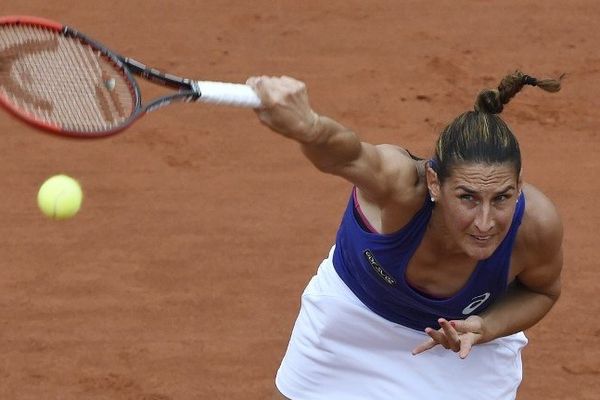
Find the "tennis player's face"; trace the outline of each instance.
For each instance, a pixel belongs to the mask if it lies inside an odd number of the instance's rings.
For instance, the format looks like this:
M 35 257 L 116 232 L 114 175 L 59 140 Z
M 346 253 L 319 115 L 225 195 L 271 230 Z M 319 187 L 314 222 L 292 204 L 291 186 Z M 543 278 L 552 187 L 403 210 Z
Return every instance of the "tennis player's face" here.
M 462 164 L 454 167 L 451 176 L 447 178 L 439 188 L 438 204 L 443 210 L 443 215 L 448 232 L 455 240 L 460 250 L 473 259 L 481 260 L 490 257 L 505 237 L 511 224 L 520 190 L 520 183 L 513 165 L 508 163 L 505 164 Z

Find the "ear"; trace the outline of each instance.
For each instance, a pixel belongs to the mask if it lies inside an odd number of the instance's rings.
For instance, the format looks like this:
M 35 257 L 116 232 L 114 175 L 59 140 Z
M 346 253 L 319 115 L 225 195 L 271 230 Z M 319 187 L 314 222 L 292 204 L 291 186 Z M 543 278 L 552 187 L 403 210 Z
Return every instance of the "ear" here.
M 429 192 L 433 199 L 438 199 L 440 195 L 441 191 L 440 182 L 437 174 L 430 165 L 426 165 L 426 176 L 427 184 Z

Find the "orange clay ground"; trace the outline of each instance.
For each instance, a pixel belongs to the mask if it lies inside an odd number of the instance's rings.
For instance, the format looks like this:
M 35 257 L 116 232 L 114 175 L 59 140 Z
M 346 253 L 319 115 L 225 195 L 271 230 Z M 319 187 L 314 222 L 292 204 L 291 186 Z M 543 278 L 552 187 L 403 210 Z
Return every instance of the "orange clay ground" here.
M 302 157 L 297 145 L 266 130 L 249 110 L 191 104 L 178 105 L 147 116 L 119 136 L 97 141 L 75 141 L 39 133 L 4 113 L 0 113 L 2 202 L 0 214 L 0 400 L 113 400 L 264 399 L 270 395 L 274 377 L 298 309 L 300 293 L 332 243 L 351 186 L 342 180 L 319 173 Z M 356 130 L 366 142 L 399 144 L 422 156 L 430 156 L 439 129 L 456 115 L 471 108 L 476 94 L 516 68 L 541 78 L 567 72 L 563 91 L 553 96 L 529 87 L 509 104 L 503 116 L 519 136 L 524 157 L 524 178 L 547 193 L 559 208 L 565 223 L 565 261 L 563 297 L 549 315 L 527 333 L 531 341 L 524 354 L 524 378 L 518 398 L 534 400 L 600 399 L 600 353 L 598 236 L 599 226 L 600 78 L 599 27 L 600 3 L 591 0 L 555 1 L 374 1 L 346 0 L 316 1 L 110 1 L 22 0 L 2 2 L 0 14 L 36 15 L 70 24 L 122 53 L 168 71 L 200 79 L 244 82 L 250 74 L 291 75 L 307 82 L 314 108 Z M 34 201 L 39 184 L 54 173 L 66 173 L 80 179 L 86 194 L 83 210 L 75 219 L 58 223 L 42 218 Z

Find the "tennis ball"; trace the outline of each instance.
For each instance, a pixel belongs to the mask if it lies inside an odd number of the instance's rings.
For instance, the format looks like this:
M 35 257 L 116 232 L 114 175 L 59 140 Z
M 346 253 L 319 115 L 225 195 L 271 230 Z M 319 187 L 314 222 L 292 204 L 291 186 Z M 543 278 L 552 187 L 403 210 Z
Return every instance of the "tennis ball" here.
M 43 214 L 50 218 L 57 220 L 63 220 L 73 217 L 79 210 L 81 206 L 83 195 L 80 184 L 74 179 L 68 176 L 62 174 L 53 176 L 46 180 L 39 189 L 37 199 L 38 205 Z

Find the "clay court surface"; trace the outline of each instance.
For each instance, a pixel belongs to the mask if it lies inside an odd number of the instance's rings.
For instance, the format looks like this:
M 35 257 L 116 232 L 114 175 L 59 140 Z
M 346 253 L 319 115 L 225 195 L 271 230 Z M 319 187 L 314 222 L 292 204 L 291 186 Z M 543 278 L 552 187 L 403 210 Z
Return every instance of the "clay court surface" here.
M 74 141 L 40 133 L 0 112 L 2 205 L 0 212 L 0 400 L 105 400 L 266 399 L 298 309 L 300 293 L 333 241 L 351 187 L 342 180 L 318 173 L 302 156 L 297 145 L 266 130 L 249 110 L 191 104 L 174 106 L 147 116 L 121 135 L 98 141 Z M 600 353 L 598 235 L 599 226 L 600 78 L 600 3 L 593 1 L 432 1 L 192 1 L 51 1 L 2 1 L 0 14 L 36 15 L 70 24 L 124 54 L 174 73 L 202 79 L 244 82 L 252 74 L 291 75 L 307 82 L 314 108 L 357 130 L 367 142 L 401 144 L 420 156 L 430 156 L 438 130 L 456 115 L 470 108 L 477 92 L 516 68 L 541 77 L 567 73 L 563 91 L 553 96 L 528 87 L 509 104 L 504 115 L 519 137 L 524 155 L 524 177 L 551 197 L 559 208 L 565 223 L 565 261 L 563 297 L 544 321 L 527 332 L 531 341 L 524 354 L 525 372 L 519 398 L 533 400 L 600 399 Z M 78 217 L 60 224 L 41 217 L 34 201 L 39 184 L 54 173 L 66 173 L 81 180 L 87 198 Z

